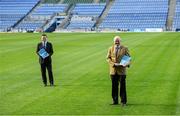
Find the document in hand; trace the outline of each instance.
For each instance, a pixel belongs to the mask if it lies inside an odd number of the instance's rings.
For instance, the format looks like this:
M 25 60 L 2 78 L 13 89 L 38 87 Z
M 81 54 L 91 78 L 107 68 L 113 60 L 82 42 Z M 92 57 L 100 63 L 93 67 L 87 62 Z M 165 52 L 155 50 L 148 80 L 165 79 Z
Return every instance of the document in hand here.
M 131 57 L 130 57 L 126 55 L 124 55 L 121 60 L 120 63 L 120 65 L 125 66 L 129 63 L 130 63 Z
M 44 59 L 49 56 L 49 52 L 48 54 L 44 48 L 43 48 L 39 50 L 38 54 Z

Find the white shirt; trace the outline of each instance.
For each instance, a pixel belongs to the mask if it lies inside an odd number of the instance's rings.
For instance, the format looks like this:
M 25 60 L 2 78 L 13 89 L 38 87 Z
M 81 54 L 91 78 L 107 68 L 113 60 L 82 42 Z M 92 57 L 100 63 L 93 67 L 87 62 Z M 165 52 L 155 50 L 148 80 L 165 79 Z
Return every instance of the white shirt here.
M 43 42 L 45 41 L 42 41 L 42 45 L 46 48 L 47 41 Z

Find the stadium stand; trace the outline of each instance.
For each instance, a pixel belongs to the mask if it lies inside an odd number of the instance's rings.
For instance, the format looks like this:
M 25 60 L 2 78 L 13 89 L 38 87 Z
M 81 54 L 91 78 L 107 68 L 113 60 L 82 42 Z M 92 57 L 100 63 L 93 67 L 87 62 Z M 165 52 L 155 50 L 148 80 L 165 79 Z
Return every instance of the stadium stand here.
M 176 30 L 180 30 L 180 0 L 177 0 L 176 2 L 176 6 L 175 15 L 173 23 L 173 28 Z
M 85 3 L 87 4 L 79 4 L 81 3 L 77 4 L 76 5 L 72 12 L 73 14 L 72 18 L 71 19 L 69 26 L 68 25 L 67 29 L 84 29 L 91 30 L 93 27 L 97 19 L 101 14 L 103 11 L 105 7 L 105 4 L 101 3 L 103 4 L 91 4 Z
M 101 29 L 107 28 L 108 29 L 124 30 L 135 31 L 143 31 L 147 28 L 165 28 L 166 24 L 168 9 L 168 0 L 120 0 L 115 0 L 115 1 L 109 12 L 107 16 L 103 22 L 99 27 Z
M 31 14 L 20 23 L 16 28 L 17 29 L 29 31 L 34 31 L 38 29 L 38 30 L 42 28 L 43 24 L 44 25 L 49 22 L 51 18 L 58 13 L 64 13 L 65 10 L 68 5 L 66 4 L 42 4 L 35 9 L 34 10 Z
M 34 31 L 38 29 L 43 29 L 41 30 L 47 29 L 54 24 L 54 28 L 69 30 L 77 29 L 88 30 L 88 31 L 96 29 L 101 30 L 115 30 L 138 31 L 146 31 L 149 29 L 159 29 L 164 30 L 168 27 L 173 27 L 174 30 L 180 30 L 180 0 L 176 0 L 171 8 L 173 8 L 172 12 L 174 12 L 174 7 L 175 9 L 175 15 L 170 16 L 168 13 L 168 8 L 172 3 L 169 2 L 169 0 L 109 0 L 0 0 L 0 31 L 9 31 L 14 29 L 19 30 L 30 30 Z M 168 19 L 168 17 L 172 17 L 174 16 L 173 20 Z
M 9 28 L 11 28 L 22 18 L 27 15 L 27 13 L 40 1 L 38 0 L 30 0 L 32 1 L 26 0 L 1 0 L 0 3 L 0 31 L 6 31 L 11 29 Z

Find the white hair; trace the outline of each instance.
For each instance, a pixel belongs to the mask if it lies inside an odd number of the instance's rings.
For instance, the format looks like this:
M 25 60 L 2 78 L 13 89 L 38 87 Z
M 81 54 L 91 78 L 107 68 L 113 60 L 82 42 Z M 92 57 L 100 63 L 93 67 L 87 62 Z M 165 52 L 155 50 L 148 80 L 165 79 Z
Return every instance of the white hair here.
M 115 42 L 117 38 L 120 42 L 121 40 L 120 36 L 116 36 L 114 38 L 114 42 Z

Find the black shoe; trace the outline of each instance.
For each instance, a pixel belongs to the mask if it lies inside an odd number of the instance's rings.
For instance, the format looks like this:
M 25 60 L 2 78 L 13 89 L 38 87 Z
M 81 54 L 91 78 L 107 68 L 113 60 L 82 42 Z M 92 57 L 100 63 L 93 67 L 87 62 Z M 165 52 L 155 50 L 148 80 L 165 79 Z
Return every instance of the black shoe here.
M 50 84 L 50 86 L 54 86 L 54 84 Z
M 118 105 L 118 102 L 114 102 L 110 105 Z

